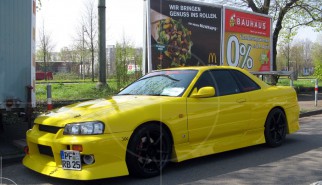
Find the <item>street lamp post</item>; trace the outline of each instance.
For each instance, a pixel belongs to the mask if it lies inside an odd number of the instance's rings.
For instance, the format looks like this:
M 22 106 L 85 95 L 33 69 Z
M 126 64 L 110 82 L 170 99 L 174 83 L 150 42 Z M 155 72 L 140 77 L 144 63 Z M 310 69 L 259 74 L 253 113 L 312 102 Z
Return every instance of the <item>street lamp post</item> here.
M 290 46 L 291 38 L 290 40 L 292 28 L 289 28 L 288 41 L 288 48 L 287 51 L 288 49 L 287 55 L 288 70 L 287 68 L 288 72 L 290 69 Z
M 106 17 L 105 10 L 106 12 L 105 0 L 99 0 L 98 8 L 98 12 L 99 30 L 99 81 L 97 85 L 100 89 L 100 87 L 104 87 L 107 85 L 106 80 L 106 27 L 105 20 L 106 22 Z

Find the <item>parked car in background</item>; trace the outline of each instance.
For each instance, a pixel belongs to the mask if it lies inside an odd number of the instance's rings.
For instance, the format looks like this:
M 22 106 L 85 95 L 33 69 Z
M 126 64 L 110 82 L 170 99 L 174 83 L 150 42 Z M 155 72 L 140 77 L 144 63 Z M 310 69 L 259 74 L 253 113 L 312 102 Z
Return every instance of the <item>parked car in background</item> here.
M 88 180 L 121 176 L 130 174 L 141 177 L 151 177 L 160 174 L 170 161 L 179 162 L 198 157 L 249 146 L 265 143 L 269 146 L 274 147 L 279 146 L 284 142 L 286 135 L 296 132 L 299 128 L 299 108 L 296 93 L 292 87 L 286 87 L 270 86 L 248 72 L 239 68 L 223 66 L 206 66 L 202 67 L 188 67 L 167 69 L 151 72 L 125 88 L 115 96 L 79 103 L 56 109 L 39 116 L 35 121 L 32 129 L 27 132 L 27 154 L 22 162 L 25 166 L 37 172 L 50 176 L 67 179 Z

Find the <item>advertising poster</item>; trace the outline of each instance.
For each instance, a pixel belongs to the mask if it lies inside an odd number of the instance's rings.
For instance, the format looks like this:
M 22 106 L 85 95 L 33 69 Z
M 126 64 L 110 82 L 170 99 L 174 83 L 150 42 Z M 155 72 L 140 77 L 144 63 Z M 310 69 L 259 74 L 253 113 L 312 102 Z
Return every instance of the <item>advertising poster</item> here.
M 224 61 L 224 65 L 235 66 L 246 69 L 249 71 L 271 71 L 271 52 L 272 45 L 270 36 L 271 28 L 271 18 L 250 13 L 225 8 L 225 24 L 223 54 Z
M 153 70 L 165 68 L 185 66 L 218 65 L 220 65 L 221 58 L 222 34 L 221 36 L 222 24 L 222 8 L 213 6 L 176 1 L 164 0 L 150 0 L 151 46 L 152 68 Z

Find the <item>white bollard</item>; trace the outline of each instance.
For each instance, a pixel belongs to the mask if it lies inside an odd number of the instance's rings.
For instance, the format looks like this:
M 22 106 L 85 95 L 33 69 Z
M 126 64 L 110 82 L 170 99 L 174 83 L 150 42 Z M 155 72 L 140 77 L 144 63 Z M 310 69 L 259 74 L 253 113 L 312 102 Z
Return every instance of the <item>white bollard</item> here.
M 53 109 L 52 101 L 51 86 L 49 83 L 47 86 L 47 110 L 49 111 Z
M 316 79 L 315 82 L 315 106 L 317 106 L 318 98 L 318 79 Z

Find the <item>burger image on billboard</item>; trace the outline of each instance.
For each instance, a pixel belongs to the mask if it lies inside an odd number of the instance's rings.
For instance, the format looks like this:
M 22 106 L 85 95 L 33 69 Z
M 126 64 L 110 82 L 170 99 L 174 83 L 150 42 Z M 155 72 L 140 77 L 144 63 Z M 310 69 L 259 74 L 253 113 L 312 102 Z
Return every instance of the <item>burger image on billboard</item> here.
M 161 44 L 162 45 L 166 45 L 166 48 L 164 52 L 165 56 L 171 59 L 172 63 L 171 62 L 171 66 L 185 66 L 186 60 L 191 58 L 191 50 L 192 42 L 190 38 L 191 34 L 191 30 L 190 32 L 180 21 L 177 21 L 171 18 L 167 18 L 159 21 L 157 27 L 158 31 L 157 29 L 158 36 L 157 43 Z

